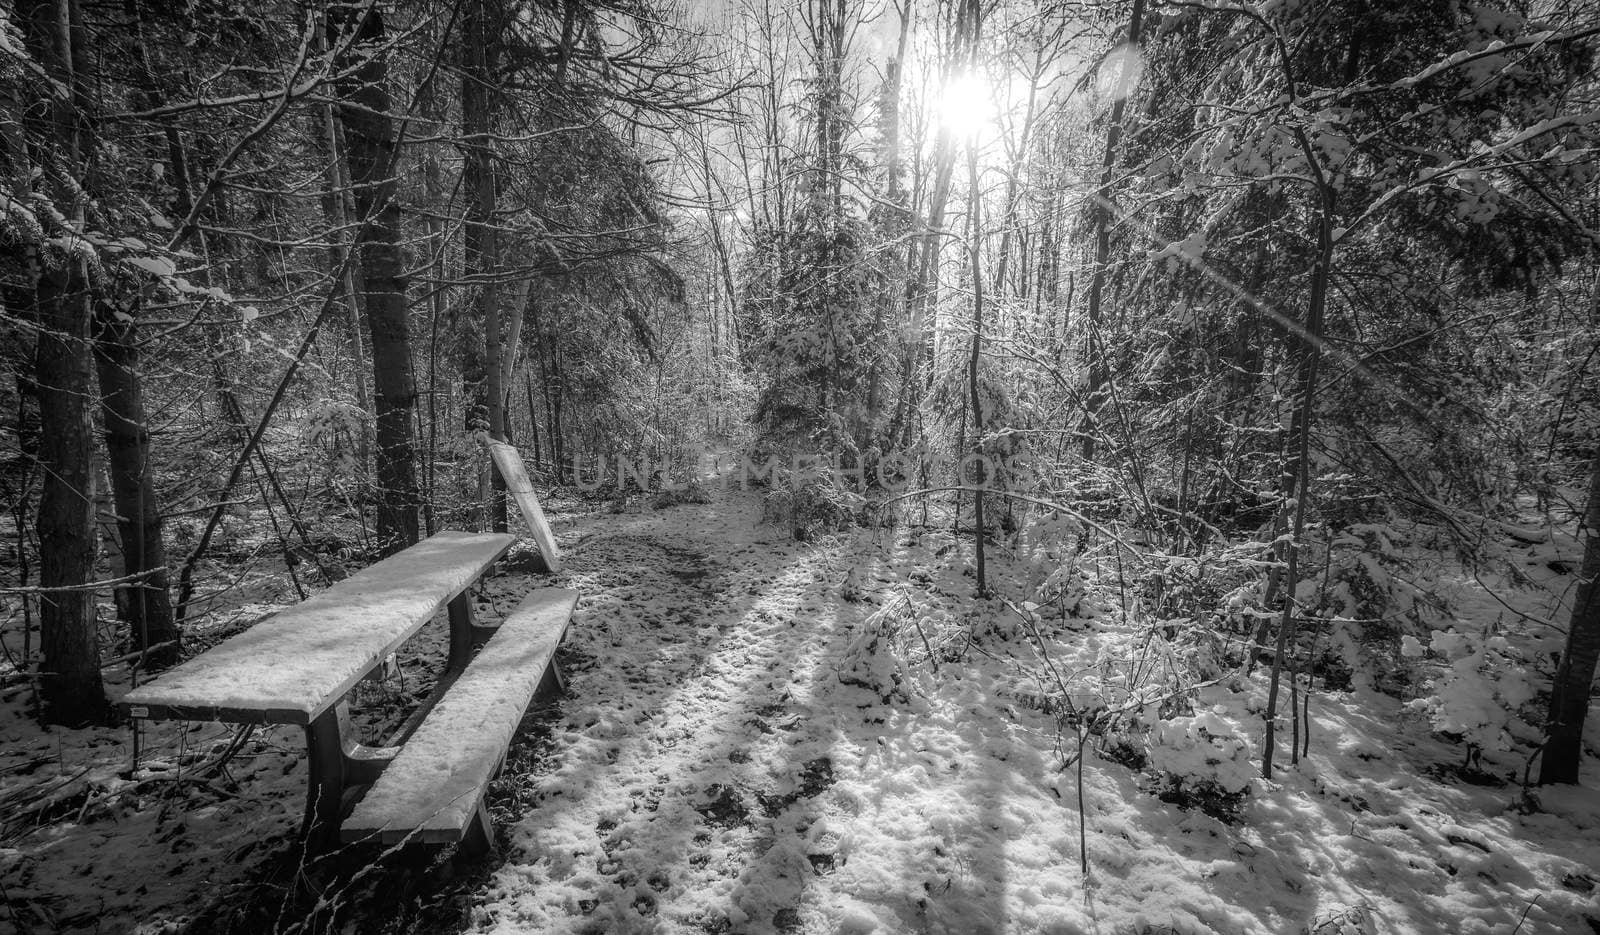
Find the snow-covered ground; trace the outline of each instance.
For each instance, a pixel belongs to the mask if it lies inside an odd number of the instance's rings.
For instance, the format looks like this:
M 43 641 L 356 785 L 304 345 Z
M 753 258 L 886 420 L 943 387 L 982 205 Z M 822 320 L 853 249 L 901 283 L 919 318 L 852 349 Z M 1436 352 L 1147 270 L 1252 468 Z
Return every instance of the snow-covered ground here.
M 506 858 L 474 912 L 474 923 L 492 932 L 1096 932 L 1275 933 L 1347 918 L 1350 931 L 1442 932 L 1581 931 L 1600 911 L 1593 889 L 1600 863 L 1600 798 L 1589 788 L 1539 791 L 1542 811 L 1524 815 L 1517 785 L 1481 786 L 1433 778 L 1462 757 L 1391 698 L 1372 692 L 1320 695 L 1313 701 L 1311 756 L 1270 783 L 1255 780 L 1237 824 L 1173 807 L 1143 789 L 1135 771 L 1090 753 L 1082 770 L 1089 877 L 1080 870 L 1076 769 L 1061 770 L 1077 742 L 1030 700 L 1028 674 L 1044 664 L 1028 639 L 982 639 L 958 666 L 907 668 L 867 641 L 868 615 L 903 593 L 930 628 L 967 602 L 973 585 L 949 539 L 868 531 L 816 545 L 793 544 L 759 520 L 755 496 L 735 494 L 713 506 L 590 518 L 572 556 L 573 580 L 585 595 L 573 631 L 582 658 L 544 767 L 526 778 L 538 802 L 510 832 Z M 1040 629 L 1057 669 L 1080 672 L 1120 641 L 1115 623 Z M 1235 714 L 1265 704 L 1260 677 L 1235 692 L 1223 684 L 1203 691 L 1199 702 Z M 989 604 L 966 623 L 1008 614 L 1003 605 Z
M 710 504 L 622 512 L 551 510 L 567 563 L 557 582 L 583 593 L 565 651 L 569 694 L 512 756 L 513 770 L 492 787 L 491 806 L 504 819 L 500 852 L 485 873 L 458 885 L 460 926 L 498 933 L 1220 932 L 1561 933 L 1600 930 L 1600 762 L 1585 763 L 1586 788 L 1538 789 L 1533 803 L 1513 781 L 1526 754 L 1486 755 L 1481 774 L 1456 771 L 1463 749 L 1431 734 L 1425 715 L 1369 689 L 1312 698 L 1310 755 L 1293 767 L 1282 749 L 1274 782 L 1235 776 L 1248 789 L 1232 822 L 1162 801 L 1148 778 L 1091 735 L 1080 776 L 1088 876 L 1081 871 L 1077 733 L 1058 716 L 1062 696 L 1085 708 L 1163 664 L 1165 648 L 1107 606 L 1094 620 L 1026 615 L 1019 586 L 974 609 L 965 553 L 944 534 L 864 529 L 815 543 L 797 543 L 761 520 L 760 494 L 731 492 Z M 146 738 L 146 786 L 118 774 L 128 765 L 127 730 L 41 733 L 23 716 L 20 689 L 6 689 L 0 802 L 29 802 L 30 819 L 7 817 L 0 853 L 0 931 L 122 931 L 190 917 L 250 885 L 269 860 L 290 860 L 302 789 L 297 737 L 279 731 L 251 740 L 217 777 L 174 783 L 179 737 L 193 769 L 232 735 L 213 724 Z M 1219 777 L 1258 760 L 1265 677 L 1220 676 L 1153 755 L 1182 760 L 1197 736 Z M 370 898 L 346 919 L 356 932 L 384 930 L 392 901 Z M 996 580 L 1029 578 L 1026 556 L 990 558 Z M 527 579 L 506 575 L 487 597 L 503 611 Z M 1492 600 L 1461 581 L 1457 605 L 1487 613 Z M 44 809 L 37 795 L 60 783 L 63 804 Z

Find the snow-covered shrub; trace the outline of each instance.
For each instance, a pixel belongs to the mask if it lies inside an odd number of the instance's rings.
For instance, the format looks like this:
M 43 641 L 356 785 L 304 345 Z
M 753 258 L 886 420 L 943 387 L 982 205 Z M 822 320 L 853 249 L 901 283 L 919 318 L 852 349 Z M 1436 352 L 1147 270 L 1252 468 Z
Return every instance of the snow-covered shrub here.
M 1257 772 L 1252 760 L 1250 745 L 1242 731 L 1219 706 L 1188 716 L 1180 716 L 1157 721 L 1145 738 L 1147 765 L 1158 773 L 1156 792 L 1165 800 L 1187 807 L 1198 807 L 1208 814 L 1223 820 L 1235 818 Z
M 1213 626 L 1196 622 L 1189 618 L 1172 618 L 1154 623 L 1173 644 L 1173 653 L 1183 661 L 1186 669 L 1193 677 L 1203 680 L 1219 678 L 1234 666 L 1227 637 Z
M 1403 532 L 1384 524 L 1357 524 L 1336 535 L 1330 546 L 1331 555 L 1324 579 L 1309 579 L 1301 584 L 1299 599 L 1313 608 L 1312 618 L 1330 621 L 1315 668 L 1330 677 L 1329 684 L 1364 682 L 1377 690 L 1397 697 L 1408 693 L 1414 672 L 1401 651 L 1404 637 L 1426 631 L 1429 624 L 1443 621 L 1443 607 L 1435 589 L 1428 586 L 1432 575 L 1407 552 Z
M 1084 567 L 1083 544 L 1084 526 L 1077 518 L 1066 512 L 1046 512 L 1030 518 L 1023 530 L 1022 540 L 1026 555 L 1029 610 L 1036 611 L 1043 620 L 1091 619 L 1102 615 L 1105 609 L 1091 587 L 1094 578 Z
M 1426 632 L 1429 626 L 1444 621 L 1446 608 L 1437 579 L 1438 569 L 1425 563 L 1404 530 L 1386 524 L 1356 524 L 1333 534 L 1330 542 L 1317 531 L 1308 536 L 1301 555 L 1302 576 L 1293 595 L 1302 612 L 1297 615 L 1294 643 L 1289 648 L 1293 663 L 1333 690 L 1347 690 L 1359 685 L 1397 697 L 1410 696 L 1416 668 L 1400 651 L 1404 636 Z M 1221 593 L 1212 619 L 1218 628 L 1245 638 L 1245 645 L 1271 648 L 1282 613 L 1281 594 L 1267 606 L 1268 576 L 1260 574 Z M 1272 556 L 1263 543 L 1249 543 L 1256 564 Z M 1257 661 L 1270 662 L 1270 654 L 1257 647 Z
M 1213 552 L 1198 556 L 1160 553 L 1153 550 L 1145 558 L 1151 567 L 1149 573 L 1142 577 L 1140 590 L 1150 605 L 1158 613 L 1169 618 L 1194 616 L 1214 612 L 1223 602 L 1227 593 L 1237 588 L 1244 574 L 1255 577 L 1254 571 L 1239 563 Z
M 681 504 L 706 504 L 712 501 L 710 492 L 700 480 L 680 481 L 671 486 L 656 491 L 652 498 L 652 507 L 658 510 Z
M 465 432 L 441 432 L 438 436 L 434 467 L 434 510 L 437 523 L 441 528 L 476 528 L 477 516 L 483 505 L 479 485 L 485 478 L 486 456 L 480 441 Z
M 1407 708 L 1426 716 L 1435 731 L 1464 740 L 1470 750 L 1511 750 L 1515 720 L 1523 707 L 1535 699 L 1535 691 L 1528 663 L 1506 638 L 1495 633 L 1492 627 L 1478 633 L 1434 629 L 1427 645 L 1409 635 L 1402 639 L 1402 653 L 1411 659 L 1431 658 L 1440 664 L 1435 674 L 1423 683 L 1425 694 L 1409 703 Z
M 906 632 L 912 625 L 915 611 L 909 598 L 903 593 L 893 597 L 864 621 L 859 631 L 841 655 L 837 673 L 841 683 L 865 688 L 875 693 L 886 703 L 897 697 L 905 698 L 902 670 Z
M 331 485 L 340 480 L 352 480 L 360 476 L 361 467 L 356 458 L 357 451 L 356 440 L 360 438 L 367 415 L 352 398 L 330 398 L 321 400 L 308 411 L 302 422 L 302 443 L 313 459 L 313 463 L 320 463 L 326 471 L 327 482 Z
M 782 479 L 763 499 L 763 522 L 789 529 L 793 538 L 799 541 L 808 541 L 823 533 L 841 531 L 863 523 L 869 505 L 862 495 L 847 489 L 831 476 L 791 476 Z
M 1054 566 L 1079 549 L 1079 544 L 1084 532 L 1084 524 L 1075 516 L 1065 511 L 1047 510 L 1030 516 L 1024 525 L 1021 543 L 1031 569 L 1038 574 L 1038 569 Z
M 1104 609 L 1094 598 L 1091 592 L 1089 578 L 1077 562 L 1071 561 L 1059 566 L 1048 575 L 1035 591 L 1034 602 L 1038 604 L 1041 613 L 1061 619 L 1090 619 L 1100 616 Z

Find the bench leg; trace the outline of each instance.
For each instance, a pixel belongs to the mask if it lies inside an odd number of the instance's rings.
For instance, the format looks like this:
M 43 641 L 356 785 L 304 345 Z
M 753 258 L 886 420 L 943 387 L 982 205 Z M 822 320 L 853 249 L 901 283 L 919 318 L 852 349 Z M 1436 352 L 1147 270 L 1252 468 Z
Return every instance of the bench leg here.
M 344 740 L 348 723 L 348 706 L 341 701 L 312 721 L 305 729 L 308 757 L 308 787 L 306 808 L 302 831 L 313 853 L 328 850 L 336 843 L 346 785 L 346 766 Z
M 457 672 L 464 671 L 471 657 L 474 643 L 473 624 L 473 612 L 469 593 L 464 591 L 449 602 L 448 611 L 450 626 L 449 654 L 446 665 L 446 671 Z
M 475 859 L 483 857 L 489 853 L 493 840 L 492 822 L 488 813 L 486 802 L 480 801 L 474 816 L 469 822 L 458 850 L 463 856 Z
M 565 680 L 561 673 L 557 663 L 553 657 L 549 663 L 534 694 L 534 700 L 543 701 L 564 695 L 566 691 Z

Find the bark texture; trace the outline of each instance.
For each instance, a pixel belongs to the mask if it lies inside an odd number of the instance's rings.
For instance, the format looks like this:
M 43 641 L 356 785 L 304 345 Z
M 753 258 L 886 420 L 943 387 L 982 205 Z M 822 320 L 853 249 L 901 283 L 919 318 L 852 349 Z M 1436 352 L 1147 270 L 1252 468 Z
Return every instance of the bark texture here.
M 94 475 L 91 469 L 92 433 L 89 404 L 93 391 L 90 345 L 90 298 L 83 260 L 70 258 L 60 267 L 43 271 L 35 291 L 41 332 L 35 359 L 42 426 L 40 458 L 44 471 L 37 523 L 40 552 L 40 586 L 46 590 L 40 600 L 42 667 L 40 683 L 46 721 L 73 727 L 104 720 L 109 714 L 101 678 L 93 591 L 81 586 L 93 579 L 97 549 L 94 522 Z
M 1554 679 L 1549 714 L 1548 738 L 1543 751 L 1539 781 L 1543 784 L 1578 782 L 1583 749 L 1582 738 L 1597 663 L 1600 659 L 1600 577 L 1600 448 L 1592 461 L 1589 493 L 1584 522 L 1587 534 L 1584 556 L 1566 642 Z
M 101 681 L 93 591 L 83 586 L 93 580 L 96 554 L 91 409 L 94 389 L 91 344 L 91 298 L 85 245 L 77 244 L 71 230 L 65 231 L 44 255 L 30 256 L 35 320 L 41 328 L 34 360 L 42 427 L 39 450 L 43 481 L 36 525 L 40 548 L 41 693 L 45 720 L 73 727 L 108 719 L 110 713 Z M 29 50 L 55 84 L 54 91 L 28 109 L 24 122 L 29 137 L 55 146 L 43 168 L 58 208 L 70 224 L 81 223 L 83 155 L 90 144 L 74 47 L 79 19 L 73 0 L 24 0 L 15 6 Z
M 410 325 L 404 270 L 402 213 L 394 197 L 397 135 L 391 118 L 386 59 L 375 55 L 364 62 L 343 92 L 339 116 L 344 127 L 350 178 L 358 217 L 371 219 L 356 243 L 364 299 L 362 303 L 371 350 L 375 438 L 374 465 L 379 492 L 377 518 L 380 549 L 389 555 L 419 541 L 419 501 L 412 430 L 417 391 L 412 365 Z M 355 25 L 362 43 L 381 43 L 385 37 L 381 12 L 370 8 Z
M 101 391 L 101 416 L 125 576 L 142 575 L 139 580 L 120 586 L 117 603 L 132 649 L 146 651 L 145 668 L 164 668 L 178 660 L 180 635 L 173 616 L 161 517 L 150 469 L 150 442 L 138 365 L 139 355 L 134 320 L 102 302 L 97 309 L 96 362 Z

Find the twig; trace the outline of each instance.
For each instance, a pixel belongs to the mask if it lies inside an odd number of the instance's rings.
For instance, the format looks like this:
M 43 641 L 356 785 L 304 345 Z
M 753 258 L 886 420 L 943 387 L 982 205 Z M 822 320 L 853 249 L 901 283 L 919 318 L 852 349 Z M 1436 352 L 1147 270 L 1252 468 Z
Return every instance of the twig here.
M 1522 928 L 1529 913 L 1536 903 L 1542 894 L 1536 894 L 1529 902 L 1523 911 L 1516 926 L 1512 931 L 1511 935 L 1516 935 Z
M 1080 718 L 1075 725 L 1077 741 L 1076 788 L 1078 812 L 1079 816 L 1080 862 L 1082 876 L 1087 879 L 1089 871 L 1086 837 L 1086 818 L 1083 781 L 1084 755 L 1083 722 Z
M 939 660 L 935 654 L 918 618 L 913 610 L 910 616 L 924 645 L 935 673 L 939 672 Z M 902 598 L 910 608 L 910 596 L 902 593 Z
M 155 573 L 159 569 L 151 569 L 115 578 L 82 583 L 73 585 L 51 586 L 0 587 L 0 594 L 34 595 L 38 594 L 95 590 L 125 584 L 134 583 Z
M 1074 727 L 1076 740 L 1076 791 L 1079 821 L 1080 855 L 1081 872 L 1086 879 L 1089 871 L 1086 837 L 1086 816 L 1084 806 L 1083 775 L 1084 747 L 1084 724 L 1062 678 L 1049 656 L 1042 638 L 1031 616 L 1020 609 L 1007 598 L 1001 598 L 1005 604 L 1022 618 L 1037 645 L 1042 658 L 1060 690 Z M 1060 721 L 1058 716 L 1057 720 L 1058 738 Z
M 132 662 L 151 652 L 169 647 L 181 645 L 179 639 L 155 644 L 102 662 L 100 667 L 103 669 L 126 663 Z

